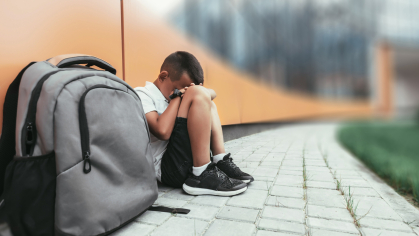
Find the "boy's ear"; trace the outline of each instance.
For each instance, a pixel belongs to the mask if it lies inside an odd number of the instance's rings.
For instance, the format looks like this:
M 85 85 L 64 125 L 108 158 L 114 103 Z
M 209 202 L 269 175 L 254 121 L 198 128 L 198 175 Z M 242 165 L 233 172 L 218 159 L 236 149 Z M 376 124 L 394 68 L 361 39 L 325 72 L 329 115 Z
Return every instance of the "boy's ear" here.
M 168 79 L 168 72 L 164 70 L 162 71 L 161 71 L 158 77 L 161 81 L 164 81 L 167 77 Z

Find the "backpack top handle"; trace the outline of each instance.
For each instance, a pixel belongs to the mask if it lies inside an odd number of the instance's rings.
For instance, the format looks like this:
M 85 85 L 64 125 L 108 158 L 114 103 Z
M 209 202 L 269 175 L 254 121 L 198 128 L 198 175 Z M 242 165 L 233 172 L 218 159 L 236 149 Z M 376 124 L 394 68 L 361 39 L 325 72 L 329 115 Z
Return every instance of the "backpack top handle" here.
M 81 64 L 85 64 L 89 67 L 93 65 L 105 70 L 115 75 L 116 73 L 116 69 L 108 63 L 105 61 L 96 57 L 88 55 L 80 54 L 64 54 L 66 55 L 61 55 L 48 59 L 48 60 L 51 64 L 55 65 L 59 68 L 64 68 L 72 65 Z

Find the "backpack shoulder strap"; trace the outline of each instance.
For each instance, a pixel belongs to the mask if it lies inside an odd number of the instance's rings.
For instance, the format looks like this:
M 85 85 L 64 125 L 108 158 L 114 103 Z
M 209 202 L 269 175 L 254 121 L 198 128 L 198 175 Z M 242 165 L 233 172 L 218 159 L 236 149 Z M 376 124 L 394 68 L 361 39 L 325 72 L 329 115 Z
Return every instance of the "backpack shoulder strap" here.
M 5 173 L 6 168 L 8 164 L 13 158 L 15 154 L 15 138 L 17 110 L 19 90 L 21 79 L 23 75 L 27 68 L 37 62 L 31 62 L 24 68 L 20 72 L 15 79 L 10 85 L 7 91 L 4 103 L 3 112 L 3 118 L 2 133 L 0 141 L 0 195 L 3 193 Z
M 160 206 L 150 206 L 148 210 L 153 211 L 165 212 L 169 213 L 178 214 L 187 214 L 191 211 L 189 209 L 179 208 L 172 208 Z

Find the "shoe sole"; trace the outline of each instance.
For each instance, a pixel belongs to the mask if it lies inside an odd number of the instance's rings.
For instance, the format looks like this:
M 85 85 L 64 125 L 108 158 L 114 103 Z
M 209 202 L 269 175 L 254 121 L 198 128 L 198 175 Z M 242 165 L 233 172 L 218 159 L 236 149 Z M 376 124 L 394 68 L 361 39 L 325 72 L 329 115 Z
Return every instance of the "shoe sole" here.
M 239 194 L 247 190 L 247 186 L 241 189 L 233 191 L 219 191 L 208 189 L 201 188 L 197 188 L 191 187 L 185 184 L 183 184 L 183 190 L 187 193 L 191 195 L 207 195 L 226 196 L 231 196 Z
M 246 183 L 246 184 L 251 182 L 251 180 L 240 180 L 245 183 Z

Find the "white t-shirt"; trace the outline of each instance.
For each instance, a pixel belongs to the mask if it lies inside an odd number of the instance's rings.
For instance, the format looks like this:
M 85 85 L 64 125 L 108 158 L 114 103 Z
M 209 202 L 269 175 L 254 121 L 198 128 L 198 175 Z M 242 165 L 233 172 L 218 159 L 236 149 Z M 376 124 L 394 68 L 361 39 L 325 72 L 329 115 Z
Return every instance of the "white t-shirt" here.
M 159 89 L 151 82 L 147 81 L 145 87 L 137 87 L 134 89 L 140 97 L 143 107 L 145 114 L 152 111 L 157 111 L 158 115 L 160 115 L 165 111 L 169 104 L 169 102 L 163 95 Z M 161 183 L 161 159 L 163 155 L 167 148 L 168 140 L 161 140 L 156 137 L 150 132 L 151 146 L 152 151 L 154 159 L 155 172 L 157 178 Z

